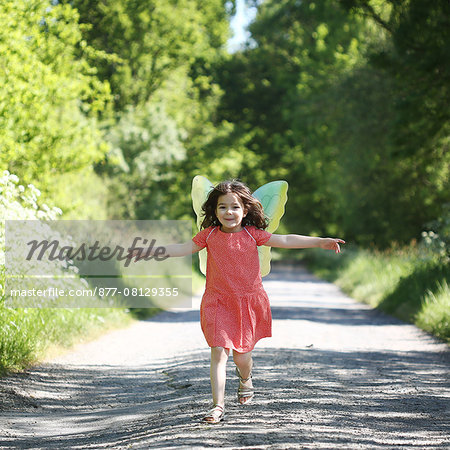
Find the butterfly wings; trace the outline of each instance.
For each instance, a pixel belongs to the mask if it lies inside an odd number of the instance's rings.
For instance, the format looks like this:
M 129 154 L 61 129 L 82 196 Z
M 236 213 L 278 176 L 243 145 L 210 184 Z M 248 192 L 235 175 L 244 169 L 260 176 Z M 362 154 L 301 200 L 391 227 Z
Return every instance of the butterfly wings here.
M 203 220 L 203 215 L 202 206 L 207 199 L 209 192 L 214 188 L 213 184 L 209 180 L 202 176 L 195 176 L 192 183 L 192 194 L 193 208 L 196 214 L 197 218 L 197 227 L 200 231 L 200 227 Z M 206 248 L 199 251 L 199 257 L 200 269 L 203 274 L 206 275 L 206 267 L 207 253 Z
M 195 176 L 192 183 L 192 196 L 193 208 L 196 214 L 197 218 L 197 226 L 200 231 L 200 226 L 203 220 L 203 216 L 202 205 L 206 202 L 209 192 L 215 187 L 209 180 L 202 176 Z
M 273 233 L 278 228 L 280 220 L 284 213 L 287 197 L 288 183 L 285 181 L 275 181 L 266 184 L 257 189 L 252 195 L 261 202 L 266 216 L 269 220 L 269 224 L 267 230 L 268 232 Z
M 252 195 L 262 203 L 265 214 L 269 220 L 268 232 L 272 233 L 278 228 L 280 220 L 284 213 L 287 197 L 288 183 L 285 181 L 275 181 L 266 184 L 257 189 Z M 192 189 L 192 194 L 193 208 L 197 217 L 197 226 L 199 230 L 203 217 L 202 206 L 206 200 L 209 193 L 214 187 L 209 180 L 202 176 L 197 176 L 193 178 Z M 264 276 L 270 272 L 270 266 L 271 256 L 270 247 L 264 246 L 259 246 L 258 249 L 260 264 L 261 275 Z M 206 275 L 206 249 L 199 251 L 200 269 Z
M 278 228 L 280 220 L 284 213 L 287 197 L 288 183 L 285 181 L 275 181 L 266 184 L 257 189 L 252 195 L 261 202 L 266 216 L 269 220 L 269 224 L 266 231 L 273 233 Z M 259 246 L 258 249 L 260 265 L 261 276 L 265 276 L 270 272 L 271 248 L 266 246 Z

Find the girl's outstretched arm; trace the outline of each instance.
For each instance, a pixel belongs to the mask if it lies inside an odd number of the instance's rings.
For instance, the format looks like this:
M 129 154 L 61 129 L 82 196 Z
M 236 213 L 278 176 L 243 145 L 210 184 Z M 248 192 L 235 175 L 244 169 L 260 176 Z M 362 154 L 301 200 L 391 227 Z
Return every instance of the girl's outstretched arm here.
M 272 247 L 285 248 L 312 248 L 317 247 L 330 250 L 334 250 L 336 253 L 340 253 L 340 243 L 345 244 L 344 240 L 336 238 L 324 238 L 292 234 L 286 235 L 272 234 L 269 240 L 264 245 Z
M 197 245 L 191 240 L 182 244 L 173 244 L 165 245 L 164 247 L 166 250 L 166 254 L 172 257 L 180 257 L 195 253 L 203 249 Z
M 197 245 L 193 241 L 189 241 L 181 244 L 172 244 L 160 246 L 165 249 L 164 255 L 172 257 L 180 257 L 195 253 L 203 249 Z M 135 258 L 136 262 L 138 260 L 152 255 L 156 249 L 148 253 L 137 250 L 129 253 L 129 258 Z

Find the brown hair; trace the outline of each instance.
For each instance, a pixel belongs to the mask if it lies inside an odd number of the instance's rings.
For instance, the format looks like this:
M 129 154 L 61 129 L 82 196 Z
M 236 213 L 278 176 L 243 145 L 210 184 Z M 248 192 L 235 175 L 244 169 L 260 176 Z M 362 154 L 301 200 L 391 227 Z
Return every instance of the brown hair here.
M 237 180 L 227 180 L 216 185 L 210 192 L 206 201 L 202 207 L 204 218 L 201 225 L 202 229 L 211 226 L 221 226 L 215 212 L 217 207 L 218 198 L 223 195 L 230 193 L 238 195 L 247 211 L 247 215 L 242 219 L 242 226 L 252 225 L 260 229 L 265 229 L 268 225 L 268 220 L 265 215 L 261 204 L 252 194 L 249 188 L 243 183 Z

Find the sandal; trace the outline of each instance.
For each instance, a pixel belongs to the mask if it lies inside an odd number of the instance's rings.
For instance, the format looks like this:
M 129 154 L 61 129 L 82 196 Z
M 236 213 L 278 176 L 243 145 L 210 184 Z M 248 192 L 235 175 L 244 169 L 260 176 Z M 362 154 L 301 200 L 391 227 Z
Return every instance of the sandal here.
M 213 408 L 202 418 L 202 422 L 213 424 L 216 424 L 222 421 L 224 417 L 224 409 L 225 408 L 220 405 L 217 404 L 213 406 Z
M 238 390 L 238 399 L 239 403 L 243 405 L 246 404 L 250 403 L 251 400 L 254 396 L 254 389 L 253 387 L 249 387 L 241 386 L 241 383 L 245 383 L 246 382 L 252 378 L 252 374 L 250 371 L 249 377 L 245 379 L 241 377 L 241 375 L 237 367 L 236 368 L 236 372 L 239 378 L 240 382 Z M 247 399 L 245 402 L 241 403 L 240 399 Z

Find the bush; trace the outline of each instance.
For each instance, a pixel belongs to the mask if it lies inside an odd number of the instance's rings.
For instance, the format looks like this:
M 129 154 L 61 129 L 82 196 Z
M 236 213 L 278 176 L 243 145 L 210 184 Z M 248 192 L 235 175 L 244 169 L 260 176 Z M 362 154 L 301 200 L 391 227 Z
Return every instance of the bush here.
M 440 218 L 428 224 L 429 231 L 424 231 L 422 234 L 422 246 L 428 251 L 429 251 L 445 264 L 450 262 L 450 203 L 448 203 L 443 206 L 443 212 Z
M 20 184 L 17 176 L 4 171 L 0 179 L 0 215 L 3 219 L 0 225 L 0 375 L 12 370 L 21 370 L 44 354 L 47 349 L 53 345 L 67 346 L 73 343 L 75 338 L 116 323 L 124 323 L 129 320 L 124 310 L 103 308 L 99 309 L 31 308 L 5 308 L 5 220 L 56 220 L 61 213 L 59 208 L 47 206 L 45 203 L 37 204 L 41 193 L 31 184 L 26 188 Z M 83 279 L 79 278 L 73 281 L 81 288 Z

